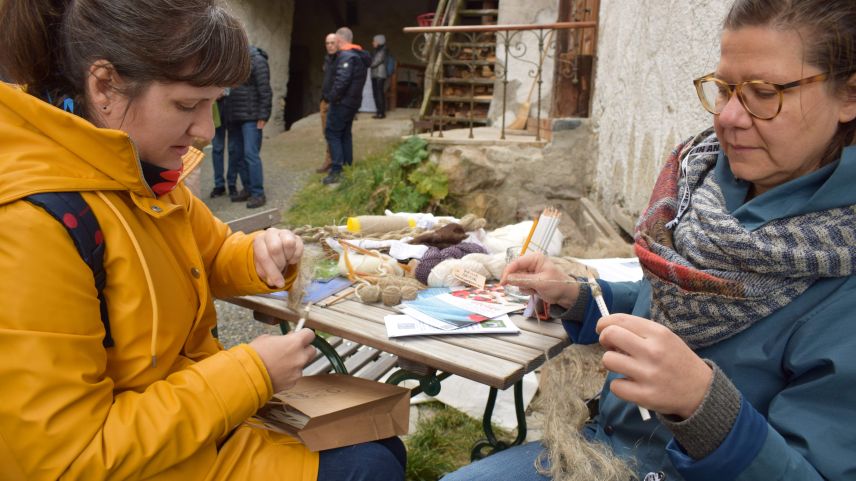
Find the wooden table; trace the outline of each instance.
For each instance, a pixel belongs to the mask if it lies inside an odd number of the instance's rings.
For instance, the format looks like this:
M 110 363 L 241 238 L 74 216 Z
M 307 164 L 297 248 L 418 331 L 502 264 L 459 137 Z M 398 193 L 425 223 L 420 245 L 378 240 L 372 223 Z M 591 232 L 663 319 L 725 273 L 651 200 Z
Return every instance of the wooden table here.
M 421 385 L 413 393 L 423 392 L 434 396 L 440 391 L 440 381 L 453 374 L 491 387 L 483 421 L 487 439 L 477 444 L 472 453 L 474 459 L 484 457 L 483 449 L 490 448 L 488 454 L 525 441 L 526 428 L 522 397 L 522 377 L 544 363 L 547 356 L 554 357 L 571 342 L 559 322 L 531 320 L 519 315 L 511 315 L 512 320 L 521 330 L 521 334 L 417 336 L 391 339 L 387 337 L 384 316 L 398 312 L 381 304 L 367 305 L 353 299 L 349 289 L 313 305 L 306 322 L 307 327 L 366 345 L 397 356 L 400 369 L 386 381 L 395 384 L 407 379 L 417 379 Z M 498 390 L 504 390 L 512 386 L 515 388 L 518 428 L 517 438 L 511 444 L 498 441 L 493 434 L 490 421 Z M 253 310 L 256 318 L 268 322 L 279 322 L 285 333 L 288 328 L 287 321 L 295 322 L 299 315 L 287 307 L 283 300 L 262 296 L 247 296 L 227 299 L 231 303 Z M 330 348 L 326 355 L 336 355 Z

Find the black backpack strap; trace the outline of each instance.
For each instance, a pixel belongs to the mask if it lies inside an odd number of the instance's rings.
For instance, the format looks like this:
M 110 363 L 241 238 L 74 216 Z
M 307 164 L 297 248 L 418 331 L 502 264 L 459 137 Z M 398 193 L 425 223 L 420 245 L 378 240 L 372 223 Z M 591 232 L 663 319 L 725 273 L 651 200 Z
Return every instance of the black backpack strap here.
M 111 334 L 106 301 L 103 290 L 106 284 L 106 272 L 104 268 L 104 251 L 105 247 L 103 235 L 96 217 L 89 206 L 79 192 L 50 192 L 30 195 L 24 199 L 43 209 L 64 226 L 73 240 L 79 254 L 92 271 L 100 303 L 101 318 L 105 329 L 105 336 L 103 342 L 104 347 L 112 347 L 114 343 Z

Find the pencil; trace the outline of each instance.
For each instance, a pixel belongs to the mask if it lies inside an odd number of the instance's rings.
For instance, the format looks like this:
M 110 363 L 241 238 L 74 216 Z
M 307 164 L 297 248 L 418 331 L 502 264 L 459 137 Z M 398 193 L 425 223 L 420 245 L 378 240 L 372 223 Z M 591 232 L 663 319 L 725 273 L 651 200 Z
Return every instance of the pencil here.
M 534 233 L 539 221 L 540 216 L 534 219 L 533 224 L 523 245 L 521 249 L 520 256 L 524 255 L 529 245 Z
M 610 315 L 606 305 L 599 285 L 593 277 L 589 277 L 588 280 L 591 287 L 591 292 L 595 300 L 597 306 L 603 318 Z M 651 419 L 651 415 L 648 409 L 637 405 L 638 410 L 643 421 L 647 421 Z
M 299 319 L 297 324 L 294 330 L 296 332 L 302 329 L 309 314 L 310 309 L 313 303 L 310 302 L 306 304 L 303 313 Z

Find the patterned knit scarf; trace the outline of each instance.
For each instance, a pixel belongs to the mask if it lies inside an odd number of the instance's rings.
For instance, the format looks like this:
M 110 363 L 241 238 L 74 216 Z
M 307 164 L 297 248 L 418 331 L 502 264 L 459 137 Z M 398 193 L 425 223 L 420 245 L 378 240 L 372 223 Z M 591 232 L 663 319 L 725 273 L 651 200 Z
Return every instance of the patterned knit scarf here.
M 655 185 L 650 203 L 639 219 L 635 237 L 635 251 L 652 286 L 652 319 L 670 328 L 694 349 L 711 345 L 735 335 L 794 300 L 820 278 L 850 276 L 856 264 L 856 246 L 851 240 L 856 229 L 856 206 L 815 212 L 772 221 L 754 231 L 747 231 L 727 210 L 724 197 L 713 172 L 720 150 L 719 143 L 711 129 L 678 146 L 668 159 Z

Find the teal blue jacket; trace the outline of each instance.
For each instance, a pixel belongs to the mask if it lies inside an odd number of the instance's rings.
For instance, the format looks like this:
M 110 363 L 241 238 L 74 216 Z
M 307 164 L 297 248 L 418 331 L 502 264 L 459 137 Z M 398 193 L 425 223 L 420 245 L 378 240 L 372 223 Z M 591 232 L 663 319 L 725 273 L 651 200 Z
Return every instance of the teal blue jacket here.
M 693 460 L 655 418 L 643 423 L 636 406 L 623 401 L 609 391 L 609 383 L 618 376 L 610 372 L 601 395 L 599 415 L 589 427 L 592 438 L 611 446 L 619 456 L 635 458 L 641 478 L 648 472 L 664 472 L 667 480 L 680 479 L 696 481 L 856 480 L 856 276 L 820 279 L 794 301 L 735 336 L 697 351 L 698 356 L 715 361 L 743 395 L 741 410 L 731 430 L 719 448 L 703 459 Z M 712 173 L 722 188 L 728 210 L 750 231 L 778 218 L 856 204 L 856 146 L 847 147 L 839 161 L 777 187 L 744 203 L 749 185 L 734 178 L 723 154 Z M 650 319 L 651 288 L 647 280 L 633 283 L 600 282 L 611 312 L 623 312 Z M 579 343 L 598 342 L 594 329 L 600 314 L 591 299 L 583 322 L 562 321 L 572 338 Z M 841 232 L 842 237 L 856 248 L 856 232 Z

